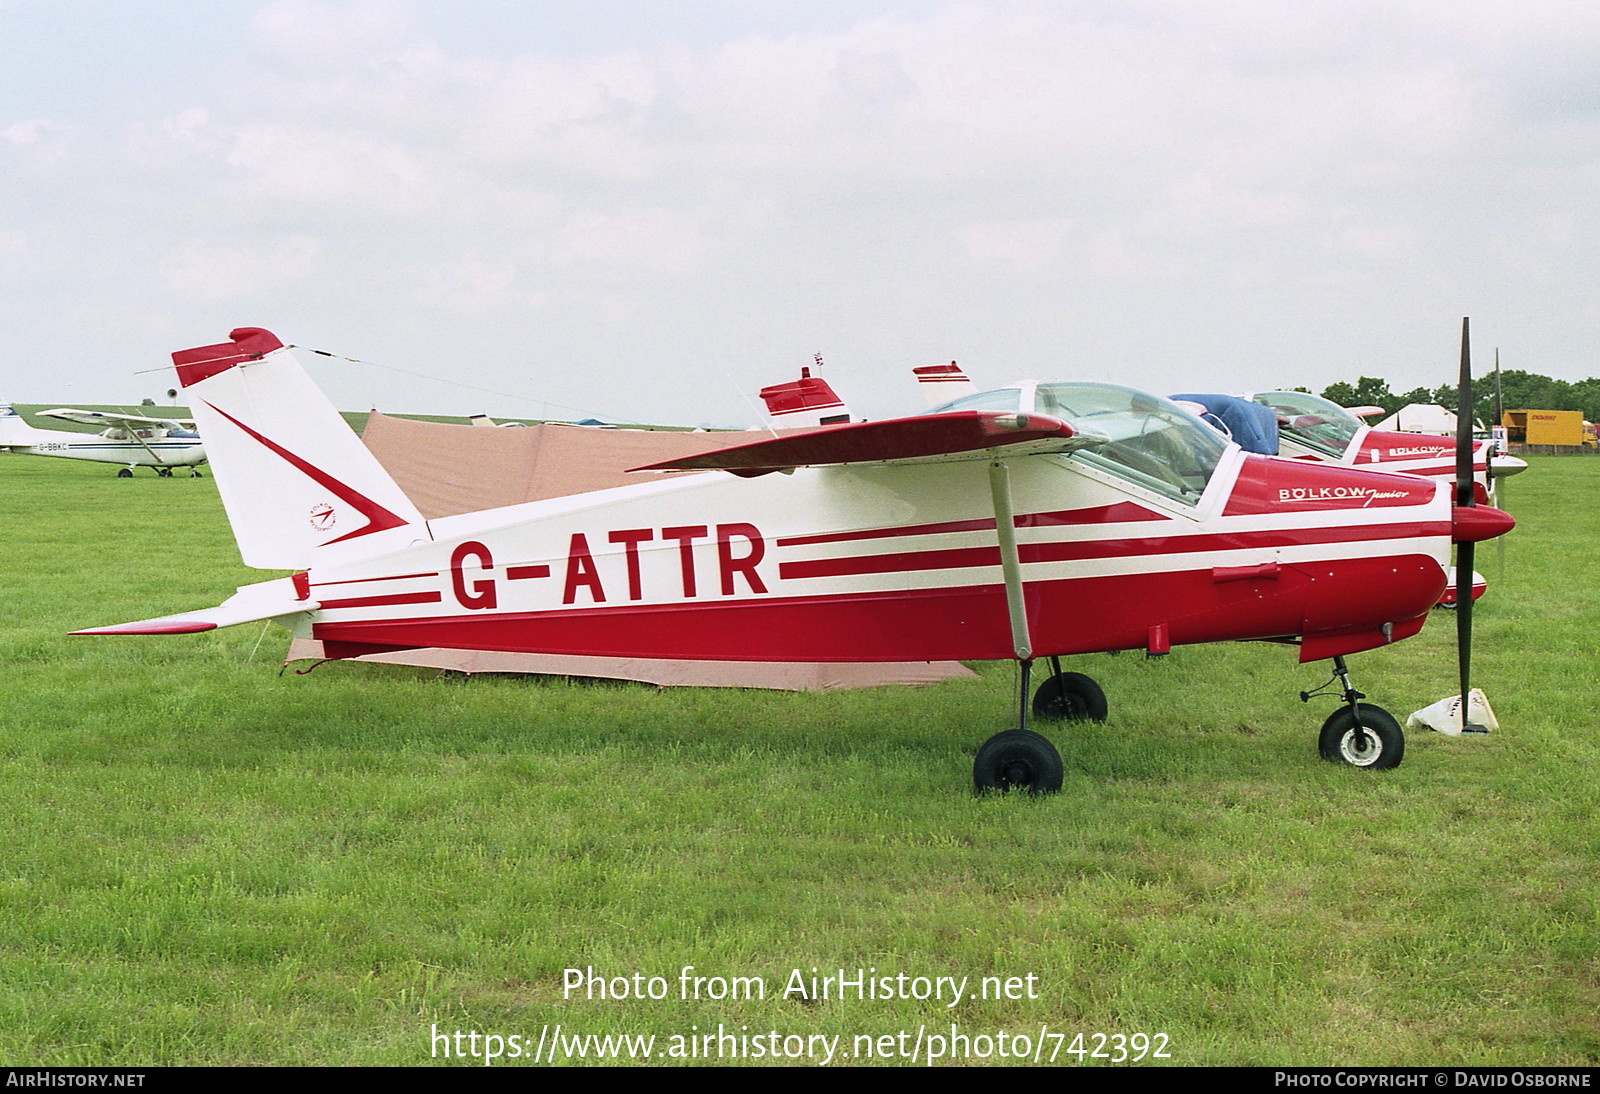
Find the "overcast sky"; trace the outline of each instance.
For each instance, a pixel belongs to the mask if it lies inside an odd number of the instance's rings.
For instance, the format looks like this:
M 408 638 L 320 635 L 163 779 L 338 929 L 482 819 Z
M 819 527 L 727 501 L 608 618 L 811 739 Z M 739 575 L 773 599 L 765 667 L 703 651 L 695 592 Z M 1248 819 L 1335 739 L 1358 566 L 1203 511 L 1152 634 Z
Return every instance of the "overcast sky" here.
M 1253 390 L 1382 375 L 1398 390 L 1453 381 L 1460 317 L 1472 315 L 1477 359 L 1576 380 L 1600 370 L 1600 4 L 1529 1 L 926 2 L 529 0 L 0 0 L 0 401 L 109 403 L 165 394 L 170 350 L 223 340 L 234 326 L 265 326 L 288 342 L 366 361 L 303 358 L 340 408 L 754 425 L 756 389 L 791 378 L 820 351 L 828 378 L 858 413 L 879 417 L 921 409 L 908 369 L 954 358 L 981 384 L 1032 378 L 1113 380 L 1153 390 Z

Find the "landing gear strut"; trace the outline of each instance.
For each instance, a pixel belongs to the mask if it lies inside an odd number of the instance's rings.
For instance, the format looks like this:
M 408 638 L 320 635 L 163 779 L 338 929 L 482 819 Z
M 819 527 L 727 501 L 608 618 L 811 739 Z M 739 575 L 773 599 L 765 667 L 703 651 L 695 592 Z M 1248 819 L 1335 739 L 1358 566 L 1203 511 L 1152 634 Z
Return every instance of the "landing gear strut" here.
M 1103 691 L 1093 678 L 1081 673 L 1062 671 L 1059 658 L 1052 656 L 1050 660 L 1052 673 L 1040 686 L 1033 698 L 1032 711 L 1038 717 L 1070 721 L 1105 721 L 1107 714 L 1107 701 Z
M 1058 751 L 1048 739 L 1028 729 L 1031 659 L 1020 659 L 1019 714 L 1019 727 L 994 735 L 981 746 L 975 757 L 973 772 L 974 787 L 979 793 L 990 792 L 1007 793 L 1017 788 L 1034 795 L 1058 792 L 1063 782 L 1063 764 Z
M 1060 753 L 1048 739 L 1027 728 L 1030 713 L 1043 717 L 1104 720 L 1106 707 L 1104 695 L 1092 679 L 1081 674 L 1060 672 L 1059 658 L 1051 657 L 1054 674 L 1042 684 L 1030 703 L 1031 658 L 1019 660 L 1018 727 L 992 736 L 979 750 L 974 761 L 973 781 L 977 791 L 1006 793 L 1016 788 L 1037 795 L 1057 792 L 1062 785 L 1064 772 Z
M 1333 677 L 1316 691 L 1300 693 L 1302 703 L 1323 695 L 1337 695 L 1344 705 L 1335 710 L 1324 722 L 1319 735 L 1319 751 L 1323 758 L 1371 770 L 1391 769 L 1401 762 L 1404 752 L 1404 734 L 1397 720 L 1381 707 L 1360 702 L 1366 696 L 1352 688 L 1343 656 L 1335 656 Z M 1332 687 L 1336 680 L 1341 686 L 1337 690 Z

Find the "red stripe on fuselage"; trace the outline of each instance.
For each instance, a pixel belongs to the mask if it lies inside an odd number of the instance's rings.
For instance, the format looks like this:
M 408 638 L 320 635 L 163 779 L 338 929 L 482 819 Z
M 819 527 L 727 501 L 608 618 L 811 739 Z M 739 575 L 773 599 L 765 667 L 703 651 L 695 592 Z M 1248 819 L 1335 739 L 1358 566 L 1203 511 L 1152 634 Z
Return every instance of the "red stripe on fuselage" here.
M 1167 555 L 1247 549 L 1281 548 L 1301 545 L 1449 535 L 1449 522 L 1432 522 L 1201 534 L 1155 538 L 1150 537 L 1019 544 L 1020 561 L 1027 563 Z M 998 547 L 987 546 L 781 562 L 778 575 L 784 580 L 991 566 L 1000 565 Z
M 354 584 L 435 578 L 439 576 L 439 571 L 431 571 L 397 575 L 360 578 L 337 579 L 326 581 L 314 581 L 310 583 L 312 587 L 330 587 L 336 585 Z
M 321 601 L 320 607 L 325 610 L 343 608 L 371 607 L 442 602 L 442 594 L 436 591 L 424 592 L 401 593 Z
M 426 618 L 315 623 L 312 634 L 319 639 L 381 644 L 597 656 L 740 661 L 872 661 L 1010 658 L 1013 651 L 1003 588 L 997 583 L 938 589 L 513 613 L 475 613 Z M 1274 580 L 1215 581 L 1209 566 L 1192 570 L 1028 582 L 1025 597 L 1035 655 L 1145 647 L 1151 625 L 1166 624 L 1172 644 L 1320 634 L 1317 657 L 1354 652 L 1386 643 L 1382 626 L 1423 617 L 1444 589 L 1444 573 L 1430 556 L 1404 552 L 1384 557 L 1285 564 Z
M 997 526 L 994 518 L 978 518 L 967 520 L 817 534 L 778 538 L 775 545 L 782 547 L 865 540 L 894 537 L 992 530 Z M 1121 502 L 1110 505 L 1073 510 L 1018 515 L 1015 519 L 1015 526 L 1021 528 L 1056 526 L 1073 526 L 1131 522 L 1171 518 L 1132 502 Z

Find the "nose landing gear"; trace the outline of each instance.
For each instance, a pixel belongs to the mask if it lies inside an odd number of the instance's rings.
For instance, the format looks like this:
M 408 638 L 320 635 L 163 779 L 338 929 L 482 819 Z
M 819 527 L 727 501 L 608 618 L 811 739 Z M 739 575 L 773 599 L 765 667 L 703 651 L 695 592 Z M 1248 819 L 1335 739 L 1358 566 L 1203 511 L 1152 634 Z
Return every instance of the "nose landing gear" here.
M 1398 765 L 1404 756 L 1404 734 L 1397 720 L 1380 706 L 1359 702 L 1366 696 L 1353 688 L 1343 656 L 1335 656 L 1333 676 L 1317 690 L 1299 693 L 1303 703 L 1317 696 L 1336 695 L 1345 703 L 1325 720 L 1319 734 L 1319 752 L 1324 759 L 1370 770 L 1390 769 Z M 1337 690 L 1332 686 L 1336 681 L 1341 685 Z

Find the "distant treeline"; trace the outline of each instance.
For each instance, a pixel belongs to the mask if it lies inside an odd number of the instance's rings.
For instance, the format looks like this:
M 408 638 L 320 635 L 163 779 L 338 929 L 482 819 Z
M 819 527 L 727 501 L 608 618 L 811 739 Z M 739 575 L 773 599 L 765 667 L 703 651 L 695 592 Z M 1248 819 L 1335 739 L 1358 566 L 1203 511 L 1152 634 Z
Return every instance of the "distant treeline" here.
M 1500 376 L 1502 409 L 1579 410 L 1588 421 L 1600 421 L 1600 377 L 1571 382 L 1520 370 L 1504 370 Z M 1455 384 L 1430 389 L 1421 387 L 1402 393 L 1393 393 L 1384 379 L 1362 376 L 1356 383 L 1338 382 L 1323 390 L 1322 396 L 1342 406 L 1381 406 L 1388 414 L 1412 403 L 1437 404 L 1453 411 L 1457 407 L 1458 389 Z M 1490 424 L 1494 416 L 1494 383 L 1493 372 L 1474 380 L 1472 391 L 1474 398 L 1474 418 Z

